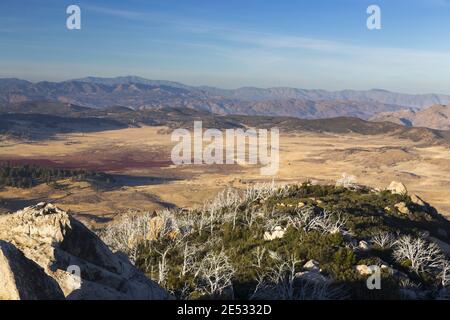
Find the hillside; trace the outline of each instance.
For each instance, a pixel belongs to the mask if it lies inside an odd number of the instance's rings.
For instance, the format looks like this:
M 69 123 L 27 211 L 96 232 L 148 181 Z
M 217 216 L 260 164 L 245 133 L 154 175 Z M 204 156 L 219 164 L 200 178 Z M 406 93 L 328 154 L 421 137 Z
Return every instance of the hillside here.
M 0 281 L 3 285 L 0 295 L 0 299 L 116 299 L 169 299 L 169 291 L 176 299 L 305 300 L 378 300 L 393 299 L 422 300 L 450 298 L 449 258 L 450 222 L 444 218 L 429 204 L 414 194 L 407 194 L 406 186 L 393 181 L 386 190 L 376 190 L 352 183 L 348 178 L 331 185 L 316 185 L 309 183 L 287 185 L 263 184 L 252 185 L 244 189 L 226 189 L 199 208 L 163 210 L 156 212 L 131 212 L 93 233 L 68 213 L 51 204 L 42 203 L 0 217 Z M 374 282 L 368 282 L 369 277 L 380 277 Z
M 39 139 L 50 138 L 59 133 L 82 132 L 96 132 L 108 130 L 115 130 L 143 125 L 156 126 L 166 126 L 170 128 L 192 128 L 194 121 L 203 121 L 203 128 L 216 128 L 220 129 L 252 127 L 261 128 L 268 128 L 277 127 L 284 132 L 323 132 L 343 134 L 352 133 L 367 135 L 380 135 L 385 134 L 420 142 L 446 144 L 450 142 L 450 132 L 423 128 L 411 128 L 389 122 L 371 122 L 352 117 L 339 117 L 324 119 L 301 119 L 293 117 L 275 116 L 218 115 L 205 111 L 186 108 L 174 108 L 170 107 L 136 110 L 124 107 L 116 106 L 99 109 L 89 108 L 65 103 L 46 101 L 37 101 L 11 104 L 7 106 L 0 107 L 0 133 L 30 139 Z
M 106 130 L 113 130 L 127 127 L 126 124 L 114 120 L 88 117 L 73 117 L 59 116 L 47 114 L 32 114 L 11 113 L 7 114 L 1 114 L 0 119 L 0 135 L 32 140 L 39 140 L 53 138 L 56 134 L 63 133 L 79 132 L 83 133 L 96 132 Z
M 424 127 L 442 130 L 450 130 L 450 105 L 433 105 L 433 106 L 419 111 L 407 110 L 402 110 L 397 112 L 393 112 L 381 113 L 375 116 L 370 119 L 372 121 L 378 121 L 383 122 L 387 121 L 404 125 L 405 126 Z
M 407 195 L 403 184 L 394 183 L 385 191 L 376 190 L 353 184 L 349 181 L 342 181 L 336 186 L 322 186 L 305 183 L 301 185 L 278 186 L 271 184 L 250 186 L 245 190 L 227 189 L 200 209 L 186 210 L 166 210 L 156 213 L 130 214 L 100 232 L 101 237 L 115 250 L 127 253 L 145 273 L 180 299 L 305 299 L 432 299 L 449 297 L 449 246 L 450 222 L 439 215 L 435 209 L 415 195 Z M 365 280 L 379 267 L 382 285 L 380 290 L 369 290 Z

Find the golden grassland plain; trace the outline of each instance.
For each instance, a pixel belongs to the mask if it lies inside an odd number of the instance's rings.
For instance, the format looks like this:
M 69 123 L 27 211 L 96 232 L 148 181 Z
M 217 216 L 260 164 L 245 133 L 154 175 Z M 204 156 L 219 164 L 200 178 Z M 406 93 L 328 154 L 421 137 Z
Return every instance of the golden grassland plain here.
M 168 130 L 162 127 L 141 127 L 85 134 L 70 134 L 58 135 L 54 139 L 36 142 L 0 141 L 0 161 L 9 159 L 69 167 L 102 170 L 114 175 L 117 182 L 112 186 L 97 187 L 86 182 L 59 181 L 57 186 L 43 184 L 30 189 L 4 188 L 0 190 L 0 207 L 5 211 L 11 211 L 42 201 L 50 201 L 67 210 L 71 210 L 77 217 L 90 224 L 106 222 L 129 210 L 155 210 L 164 207 L 197 207 L 228 186 L 245 188 L 248 183 L 273 181 L 283 183 L 302 182 L 309 179 L 321 183 L 333 183 L 345 173 L 356 177 L 358 183 L 382 189 L 393 180 L 402 181 L 411 193 L 416 193 L 436 207 L 443 215 L 450 216 L 450 149 L 440 146 L 424 146 L 408 140 L 381 135 L 374 136 L 350 134 L 341 135 L 309 133 L 280 134 L 280 170 L 275 177 L 262 177 L 257 166 L 219 165 L 208 165 L 175 167 L 170 161 L 170 152 L 174 144 Z

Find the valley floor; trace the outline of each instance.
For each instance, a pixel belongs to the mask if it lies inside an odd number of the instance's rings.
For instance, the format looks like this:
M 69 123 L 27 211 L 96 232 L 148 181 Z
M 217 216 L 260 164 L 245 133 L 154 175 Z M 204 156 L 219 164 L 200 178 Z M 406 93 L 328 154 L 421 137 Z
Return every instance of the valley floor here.
M 171 141 L 170 131 L 162 127 L 143 127 L 84 134 L 72 134 L 58 135 L 55 139 L 30 143 L 6 140 L 0 141 L 0 161 L 13 160 L 17 162 L 69 168 L 79 168 L 103 171 L 114 175 L 116 181 L 113 185 L 95 186 L 86 182 L 59 181 L 56 185 L 43 184 L 30 189 L 4 188 L 0 190 L 0 207 L 2 211 L 11 211 L 42 201 L 50 201 L 65 209 L 70 210 L 79 218 L 90 224 L 107 222 L 127 210 L 154 210 L 164 207 L 194 207 L 213 197 L 219 191 L 229 186 L 245 188 L 247 183 L 269 180 L 260 175 L 259 167 L 228 165 L 174 167 L 170 161 L 170 150 L 175 145 Z M 345 173 L 356 177 L 358 183 L 382 189 L 393 180 L 401 181 L 408 187 L 408 191 L 419 195 L 438 209 L 442 215 L 450 216 L 450 150 L 442 146 L 425 146 L 408 140 L 379 135 L 375 136 L 350 134 L 343 135 L 306 133 L 286 134 L 280 133 L 280 170 L 274 178 L 276 182 L 300 182 L 308 179 L 322 183 L 333 183 Z

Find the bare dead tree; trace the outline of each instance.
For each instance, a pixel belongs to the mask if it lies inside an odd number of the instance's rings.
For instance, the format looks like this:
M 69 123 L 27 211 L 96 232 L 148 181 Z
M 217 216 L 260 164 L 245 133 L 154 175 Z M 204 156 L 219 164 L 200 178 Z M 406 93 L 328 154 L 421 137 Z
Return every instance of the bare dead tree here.
M 317 216 L 316 217 L 314 222 L 311 227 L 325 234 L 326 233 L 332 234 L 336 233 L 340 233 L 344 231 L 345 225 L 345 220 L 341 218 L 340 214 L 334 214 L 327 210 L 323 210 L 322 213 Z
M 394 246 L 396 239 L 395 241 L 395 236 L 391 233 L 387 232 L 383 232 L 372 237 L 371 240 L 372 243 L 384 249 L 388 248 L 392 248 Z
M 204 208 L 202 211 L 201 209 L 199 224 L 199 233 L 200 237 L 202 235 L 202 231 L 204 227 L 205 223 L 205 211 L 206 211 Z
M 169 271 L 169 267 L 167 261 L 167 256 L 169 252 L 177 248 L 181 245 L 185 243 L 186 235 L 184 236 L 182 235 L 176 238 L 173 238 L 167 243 L 163 249 L 156 248 L 155 246 L 151 246 L 150 249 L 155 251 L 160 257 L 158 264 L 158 278 L 157 283 L 164 287 L 165 287 Z
M 251 228 L 257 217 L 260 216 L 260 212 L 258 208 L 252 207 L 248 207 L 244 210 L 243 214 L 244 220 L 246 225 L 250 228 Z
M 190 210 L 188 211 L 183 211 L 176 215 L 177 224 L 179 227 L 179 231 L 183 234 L 189 234 L 193 232 L 195 232 L 195 230 L 199 228 L 200 220 L 200 216 L 197 210 Z
M 242 200 L 242 199 L 238 191 L 238 190 L 232 188 L 228 188 L 218 194 L 211 204 L 211 206 L 218 208 L 225 209 L 233 209 L 237 207 L 241 204 Z
M 191 288 L 186 282 L 183 287 L 179 293 L 178 295 L 178 299 L 183 300 L 189 300 L 190 294 L 191 296 L 192 290 Z
M 199 251 L 199 248 L 186 242 L 184 246 L 183 253 L 183 262 L 182 267 L 179 275 L 184 277 L 188 272 L 194 271 L 197 261 L 197 255 Z
M 253 265 L 258 268 L 260 269 L 263 267 L 262 263 L 263 263 L 264 256 L 265 258 L 266 248 L 264 247 L 257 247 L 257 248 L 254 253 L 255 258 L 256 262 Z
M 232 213 L 233 228 L 232 229 L 234 230 L 236 226 L 237 217 L 239 212 L 239 208 L 237 207 L 236 206 L 232 212 Z
M 269 251 L 269 255 L 275 262 L 274 266 L 258 272 L 256 277 L 257 285 L 250 299 L 260 299 L 297 300 L 337 300 L 348 298 L 348 292 L 341 285 L 335 285 L 329 281 L 320 279 L 315 280 L 298 278 L 296 270 L 301 261 L 297 259 L 292 255 L 288 257 L 284 258 L 272 251 Z
M 109 225 L 98 234 L 102 239 L 112 250 L 125 253 L 129 258 L 132 263 L 135 263 L 137 258 L 139 245 L 143 242 L 148 231 L 148 224 L 150 217 L 150 213 L 140 213 L 132 211 L 129 211 L 122 216 L 120 220 L 116 223 Z
M 345 188 L 350 188 L 356 185 L 357 184 L 357 180 L 355 176 L 351 175 L 346 174 L 348 173 L 343 173 L 341 178 L 336 181 L 336 186 L 341 186 Z
M 289 218 L 289 222 L 292 226 L 298 230 L 302 229 L 306 232 L 315 230 L 324 233 L 337 233 L 345 231 L 345 219 L 341 218 L 340 214 L 335 214 L 327 210 L 323 210 L 318 213 L 316 213 L 313 207 L 306 207 L 302 208 L 296 209 L 295 214 Z
M 277 227 L 285 227 L 289 224 L 290 218 L 288 215 L 283 215 L 277 214 L 274 212 L 272 212 L 271 216 L 267 218 L 266 219 L 264 225 L 265 230 L 271 232 Z
M 270 299 L 291 300 L 295 299 L 295 290 L 294 283 L 296 276 L 296 269 L 302 260 L 298 260 L 294 255 L 284 258 L 275 252 L 269 251 L 270 258 L 274 261 L 274 265 L 261 272 L 259 272 L 256 281 L 258 282 L 254 292 L 251 297 L 251 299 Z
M 162 286 L 163 287 L 165 287 L 169 269 L 168 271 L 167 261 L 166 259 L 169 252 L 171 248 L 167 246 L 164 250 L 160 251 L 156 249 L 153 249 L 160 255 L 160 259 L 158 263 L 158 284 Z
M 396 260 L 400 262 L 401 261 L 408 260 L 411 264 L 411 269 L 417 273 L 427 271 L 433 271 L 439 269 L 441 263 L 445 258 L 436 244 L 428 242 L 422 238 L 417 238 L 407 235 L 399 238 L 396 242 L 394 249 L 393 255 Z
M 214 222 L 216 210 L 210 210 L 210 234 L 213 235 L 214 227 Z
M 258 183 L 247 188 L 244 193 L 242 202 L 248 205 L 249 204 L 261 201 L 273 196 L 280 197 L 284 197 L 288 196 L 290 190 L 290 186 L 286 185 L 278 185 L 273 181 L 270 183 Z
M 224 251 L 223 250 L 219 253 L 210 252 L 199 262 L 197 271 L 194 278 L 198 279 L 198 289 L 206 294 L 210 296 L 221 296 L 225 290 L 230 289 L 232 290 L 232 279 L 235 273 L 235 271 Z
M 292 216 L 289 217 L 289 222 L 295 229 L 309 231 L 311 228 L 312 222 L 315 216 L 314 209 L 313 207 L 307 207 L 303 208 L 297 208 Z
M 441 261 L 441 265 L 440 270 L 439 277 L 441 284 L 442 287 L 444 288 L 448 286 L 450 286 L 450 261 L 444 259 L 444 260 Z

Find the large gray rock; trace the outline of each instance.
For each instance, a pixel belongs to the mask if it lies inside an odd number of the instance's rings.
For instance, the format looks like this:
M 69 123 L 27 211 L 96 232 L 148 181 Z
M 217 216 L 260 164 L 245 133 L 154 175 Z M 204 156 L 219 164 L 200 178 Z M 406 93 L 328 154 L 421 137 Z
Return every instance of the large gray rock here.
M 364 264 L 362 265 L 357 265 L 355 268 L 358 273 L 363 276 L 370 275 L 376 272 L 378 267 L 374 265 L 370 266 Z
M 320 270 L 320 266 L 318 262 L 314 260 L 309 260 L 303 267 L 305 270 L 310 271 L 315 271 L 319 272 Z
M 408 193 L 406 186 L 403 183 L 395 181 L 392 181 L 390 185 L 387 188 L 387 190 L 394 194 L 405 195 Z
M 286 228 L 284 228 L 280 226 L 276 226 L 271 233 L 268 231 L 264 233 L 264 240 L 267 241 L 272 241 L 276 239 L 280 239 L 283 238 L 286 232 Z
M 358 249 L 361 251 L 369 251 L 371 248 L 370 244 L 366 241 L 362 240 L 364 241 L 360 241 L 358 245 Z
M 0 240 L 0 300 L 47 300 L 64 299 L 64 295 L 56 281 L 46 274 L 41 267 L 31 260 L 25 257 L 23 253 L 10 243 Z
M 80 222 L 73 218 L 66 212 L 50 204 L 41 203 L 9 215 L 0 216 L 0 239 L 9 242 L 19 249 L 28 259 L 33 261 L 43 269 L 45 273 L 57 282 L 65 297 L 69 299 L 164 299 L 169 298 L 168 293 L 152 281 L 147 278 L 128 261 L 123 255 L 115 254 L 92 232 Z M 81 271 L 79 275 L 72 274 L 72 269 Z
M 319 272 L 315 271 L 306 271 L 302 272 L 299 272 L 295 274 L 295 279 L 299 281 L 304 281 L 314 283 L 322 283 L 331 282 L 331 279 L 328 278 L 323 275 Z

